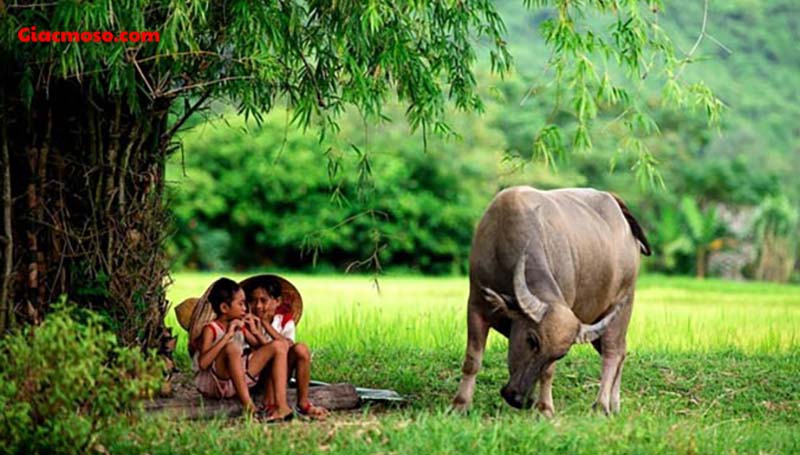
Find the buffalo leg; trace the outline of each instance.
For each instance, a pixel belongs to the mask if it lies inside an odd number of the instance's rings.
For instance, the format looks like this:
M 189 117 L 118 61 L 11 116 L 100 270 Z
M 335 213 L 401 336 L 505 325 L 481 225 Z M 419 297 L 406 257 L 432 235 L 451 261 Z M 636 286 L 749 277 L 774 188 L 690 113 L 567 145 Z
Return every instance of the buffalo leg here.
M 546 417 L 552 417 L 554 414 L 554 408 L 552 396 L 552 384 L 556 362 L 552 362 L 548 367 L 543 370 L 539 385 L 539 397 L 536 404 L 536 408 Z
M 472 402 L 476 377 L 481 365 L 489 329 L 489 324 L 478 312 L 473 309 L 473 305 L 469 305 L 467 317 L 468 329 L 468 337 L 465 358 L 462 369 L 462 376 L 457 393 L 453 401 L 453 406 L 455 410 L 463 411 L 468 410 Z
M 624 305 L 620 313 L 600 339 L 602 367 L 599 392 L 594 407 L 603 411 L 606 415 L 619 411 L 619 392 L 622 368 L 622 364 L 626 356 L 626 335 L 629 321 L 631 316 L 633 296 L 632 295 L 620 303 Z
M 618 413 L 620 409 L 620 388 L 622 371 L 625 359 L 624 355 L 619 363 L 612 387 L 611 396 L 611 412 Z
M 622 360 L 623 356 L 604 344 L 603 349 L 602 367 L 600 384 L 600 388 L 597 399 L 594 405 L 595 409 L 601 410 L 608 416 L 611 412 L 610 401 L 612 388 L 615 377 Z

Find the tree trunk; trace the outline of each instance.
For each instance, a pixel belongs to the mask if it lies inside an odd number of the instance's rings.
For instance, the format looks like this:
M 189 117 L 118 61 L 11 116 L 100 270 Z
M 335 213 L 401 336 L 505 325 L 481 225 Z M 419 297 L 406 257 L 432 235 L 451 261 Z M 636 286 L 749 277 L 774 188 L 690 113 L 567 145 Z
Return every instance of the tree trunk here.
M 12 213 L 11 180 L 10 168 L 11 167 L 6 120 L 4 117 L 1 125 L 2 155 L 2 210 L 3 230 L 0 239 L 3 249 L 2 272 L 0 276 L 0 334 L 5 333 L 14 323 L 13 303 L 10 298 L 9 293 L 13 270 L 13 255 L 14 239 L 11 219 Z
M 697 249 L 696 264 L 696 278 L 704 279 L 706 275 L 707 253 L 707 247 L 700 247 Z
M 2 155 L 2 230 L 0 237 L 3 249 L 0 329 L 5 330 L 15 319 L 36 324 L 58 297 L 65 294 L 69 300 L 107 316 L 113 329 L 125 343 L 157 348 L 163 342 L 165 334 L 163 320 L 167 305 L 164 288 L 168 278 L 168 266 L 162 245 L 168 229 L 168 214 L 163 201 L 166 142 L 160 133 L 166 129 L 169 100 L 147 101 L 145 112 L 133 112 L 126 102 L 127 96 L 92 97 L 88 87 L 73 80 L 51 81 L 47 90 L 37 88 L 29 105 L 19 95 L 3 96 Z M 2 84 L 6 94 L 20 83 L 5 76 Z

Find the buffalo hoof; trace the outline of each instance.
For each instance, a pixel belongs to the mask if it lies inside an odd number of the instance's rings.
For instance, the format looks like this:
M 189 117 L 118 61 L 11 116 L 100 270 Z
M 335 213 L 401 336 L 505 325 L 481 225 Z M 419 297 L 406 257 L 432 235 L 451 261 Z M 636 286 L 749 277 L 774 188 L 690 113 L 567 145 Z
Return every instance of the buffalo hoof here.
M 460 397 L 456 397 L 451 404 L 450 411 L 456 413 L 465 413 L 470 409 L 470 404 L 461 398 Z
M 552 405 L 547 403 L 541 402 L 536 402 L 536 408 L 543 417 L 549 418 L 553 418 L 554 414 L 554 409 Z
M 592 410 L 598 413 L 602 412 L 605 416 L 610 416 L 611 412 L 608 404 L 603 404 L 599 402 L 595 402 L 592 407 Z

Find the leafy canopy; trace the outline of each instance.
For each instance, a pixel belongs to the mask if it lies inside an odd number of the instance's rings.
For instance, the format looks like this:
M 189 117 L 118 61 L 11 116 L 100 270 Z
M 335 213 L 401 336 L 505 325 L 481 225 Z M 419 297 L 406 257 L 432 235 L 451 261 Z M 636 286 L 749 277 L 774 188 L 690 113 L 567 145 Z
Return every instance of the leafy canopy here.
M 292 1 L 265 2 L 192 0 L 188 1 L 98 0 L 81 2 L 65 1 L 7 5 L 0 27 L 3 52 L 24 75 L 20 89 L 28 100 L 53 79 L 76 79 L 88 84 L 96 95 L 122 97 L 136 111 L 144 103 L 171 102 L 180 98 L 197 100 L 195 106 L 183 105 L 190 112 L 214 98 L 234 102 L 240 112 L 261 122 L 262 115 L 283 102 L 293 112 L 293 120 L 304 127 L 318 121 L 321 136 L 338 129 L 338 117 L 350 104 L 364 115 L 374 119 L 383 118 L 382 108 L 392 95 L 407 105 L 405 116 L 413 130 L 451 132 L 445 121 L 445 103 L 450 98 L 460 110 L 482 110 L 473 69 L 480 47 L 486 49 L 493 71 L 504 73 L 512 67 L 504 38 L 505 26 L 491 0 L 384 1 L 380 0 Z M 524 0 L 525 7 L 550 12 L 540 29 L 551 54 L 545 69 L 552 71 L 559 107 L 562 101 L 578 122 L 570 141 L 565 141 L 559 128 L 552 121 L 542 126 L 533 143 L 536 155 L 550 161 L 568 146 L 576 150 L 591 150 L 590 126 L 601 109 L 617 109 L 629 132 L 623 147 L 637 154 L 637 172 L 645 179 L 655 179 L 656 161 L 639 137 L 658 128 L 641 105 L 642 80 L 654 74 L 663 74 L 664 102 L 679 106 L 689 104 L 701 106 L 713 122 L 723 106 L 704 84 L 684 82 L 680 74 L 692 56 L 679 57 L 657 20 L 662 2 L 629 0 L 549 1 Z M 37 26 L 38 30 L 158 31 L 159 43 L 20 43 L 15 34 L 23 26 Z

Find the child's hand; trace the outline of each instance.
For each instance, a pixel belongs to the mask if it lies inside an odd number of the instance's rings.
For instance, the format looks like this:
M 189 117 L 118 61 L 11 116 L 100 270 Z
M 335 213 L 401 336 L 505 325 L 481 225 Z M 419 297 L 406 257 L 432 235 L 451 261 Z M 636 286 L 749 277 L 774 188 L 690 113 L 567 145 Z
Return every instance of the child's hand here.
M 250 332 L 254 333 L 258 332 L 259 324 L 260 321 L 253 315 L 251 314 L 247 314 L 244 319 L 245 325 Z
M 244 324 L 242 320 L 238 319 L 233 319 L 228 325 L 227 332 L 226 330 L 226 335 L 230 338 L 232 338 L 237 330 L 241 330 Z

